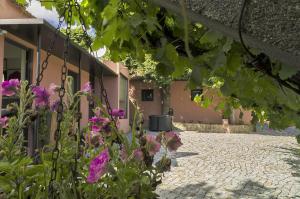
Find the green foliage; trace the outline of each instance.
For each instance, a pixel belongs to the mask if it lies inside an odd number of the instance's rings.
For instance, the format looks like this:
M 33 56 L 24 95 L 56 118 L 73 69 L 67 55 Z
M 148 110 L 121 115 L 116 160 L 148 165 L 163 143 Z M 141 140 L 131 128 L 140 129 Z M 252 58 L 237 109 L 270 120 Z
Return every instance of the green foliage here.
M 127 135 L 117 129 L 112 121 L 108 119 L 109 115 L 100 102 L 94 111 L 97 122 L 89 122 L 87 127 L 82 129 L 84 138 L 78 139 L 78 135 L 80 130 L 78 126 L 78 109 L 81 97 L 86 96 L 90 98 L 97 98 L 85 90 L 74 93 L 72 89 L 73 79 L 67 76 L 66 87 L 66 93 L 64 104 L 63 119 L 60 126 L 60 138 L 58 142 L 58 146 L 59 154 L 57 162 L 57 176 L 54 180 L 53 185 L 54 190 L 57 194 L 55 198 L 71 199 L 76 198 L 158 198 L 154 191 L 161 180 L 165 165 L 155 166 L 153 160 L 154 154 L 158 152 L 163 141 L 158 141 L 154 136 L 155 151 L 151 155 L 147 136 L 143 130 L 139 131 L 133 130 L 133 139 L 129 140 Z M 31 108 L 37 97 L 32 91 L 33 86 L 28 86 L 27 81 L 21 81 L 21 88 L 15 87 L 17 95 L 20 100 L 19 104 L 9 105 L 16 110 L 16 115 L 9 118 L 8 126 L 2 124 L 0 139 L 0 186 L 1 198 L 37 199 L 50 197 L 49 183 L 53 165 L 52 152 L 55 142 L 38 149 L 38 156 L 29 157 L 26 151 L 24 136 L 24 129 L 31 124 L 33 116 L 40 115 L 40 131 L 46 131 L 44 120 L 48 113 L 56 115 L 56 111 L 51 113 L 48 106 Z M 92 174 L 95 164 L 99 164 L 99 159 L 91 166 L 93 161 L 107 148 L 108 154 L 107 164 L 102 167 L 104 173 L 95 181 L 89 181 L 87 176 Z M 170 161 L 164 153 L 164 161 Z M 102 127 L 98 129 L 94 130 L 95 126 Z M 136 113 L 136 120 L 140 114 Z M 95 99 L 95 104 L 99 101 Z M 98 122 L 103 120 L 108 122 Z M 75 161 L 75 156 L 77 159 L 77 164 Z M 119 144 L 116 143 L 117 137 Z M 138 155 L 135 154 L 138 149 Z
M 150 1 L 141 0 L 143 1 L 130 0 L 126 1 L 116 0 L 101 1 L 95 0 L 83 0 L 81 3 L 82 9 L 82 13 L 87 25 L 95 30 L 95 37 L 93 45 L 94 50 L 105 47 L 110 51 L 112 61 L 122 61 L 129 57 L 139 63 L 144 63 L 145 59 L 145 55 L 151 55 L 152 59 L 157 63 L 155 71 L 161 74 L 163 80 L 168 82 L 170 77 L 178 78 L 184 75 L 187 71 L 191 72 L 189 86 L 192 88 L 209 84 L 209 80 L 212 76 L 223 80 L 224 84 L 221 88 L 222 93 L 225 98 L 238 100 L 241 106 L 246 109 L 253 110 L 254 116 L 260 112 L 265 112 L 264 116 L 264 120 L 269 120 L 272 126 L 278 128 L 284 128 L 291 125 L 295 125 L 300 128 L 299 105 L 299 96 L 287 89 L 282 89 L 277 82 L 260 72 L 256 72 L 246 67 L 244 63 L 247 61 L 244 50 L 239 43 L 218 33 L 207 29 L 200 24 L 196 23 L 188 23 L 186 13 L 183 11 L 181 15 L 174 14 L 163 8 L 158 7 Z M 292 66 L 282 66 L 276 63 L 272 71 L 274 75 L 278 75 L 283 79 L 290 77 L 297 72 Z M 61 5 L 62 1 L 57 1 L 59 2 L 43 4 L 47 7 L 55 7 L 61 13 Z M 80 24 L 76 18 L 73 23 Z

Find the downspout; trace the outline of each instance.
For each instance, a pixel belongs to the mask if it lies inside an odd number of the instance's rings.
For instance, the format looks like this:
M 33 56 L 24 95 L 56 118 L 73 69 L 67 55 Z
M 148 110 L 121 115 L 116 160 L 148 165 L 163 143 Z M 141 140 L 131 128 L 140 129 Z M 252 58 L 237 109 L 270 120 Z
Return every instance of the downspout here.
M 32 132 L 31 133 L 31 139 L 30 139 L 30 136 L 28 141 L 29 143 L 29 152 L 31 155 L 35 155 L 35 151 L 38 147 L 39 142 L 38 144 L 39 135 L 38 137 L 39 128 L 39 124 L 40 120 L 39 116 L 38 116 L 34 123 L 34 128 Z M 41 28 L 38 24 L 37 29 L 37 63 L 35 71 L 35 78 L 37 78 L 40 72 L 41 62 L 41 43 L 42 39 L 41 34 Z M 32 141 L 30 144 L 30 140 L 33 140 Z M 38 84 L 37 86 L 39 86 Z
M 0 29 L 0 37 L 3 37 L 3 39 L 1 39 L 3 42 L 3 43 L 1 42 L 0 41 L 1 46 L 0 46 L 2 50 L 2 54 L 3 52 L 2 56 L 3 60 L 0 60 L 1 61 L 0 65 L 2 65 L 2 70 L 0 74 L 3 74 L 4 64 L 4 42 L 4 38 L 7 33 L 7 31 L 5 30 Z M 0 106 L 2 109 L 2 94 L 0 97 Z M 3 78 L 1 75 L 1 83 L 3 80 L 2 78 Z M 0 116 L 2 115 L 2 111 L 0 111 Z
M 81 62 L 82 58 L 82 55 L 80 51 L 79 57 L 79 61 L 78 59 L 79 65 L 78 64 L 79 68 L 79 72 L 78 74 L 79 76 L 77 84 L 77 88 L 80 89 L 81 89 L 81 84 L 82 70 L 81 72 L 82 68 L 82 64 Z M 82 117 L 81 110 L 81 100 L 79 97 L 79 111 L 78 115 L 79 113 L 78 118 L 79 116 L 78 123 L 78 128 L 81 133 L 80 129 L 81 127 L 80 122 Z

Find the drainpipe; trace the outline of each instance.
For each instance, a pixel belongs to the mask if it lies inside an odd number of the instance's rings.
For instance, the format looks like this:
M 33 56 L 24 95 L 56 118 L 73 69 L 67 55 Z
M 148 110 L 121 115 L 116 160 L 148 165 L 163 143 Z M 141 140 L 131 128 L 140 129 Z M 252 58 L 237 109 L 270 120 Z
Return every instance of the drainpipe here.
M 79 76 L 77 84 L 77 87 L 80 91 L 81 87 L 81 83 L 82 71 L 81 72 L 82 68 L 82 62 L 81 64 L 82 59 L 82 55 L 81 51 L 79 55 L 79 59 L 78 61 L 79 63 L 78 68 L 79 66 L 79 71 L 78 76 Z M 78 121 L 78 126 L 80 132 L 80 126 L 81 128 L 80 124 L 81 116 L 82 118 L 81 111 L 81 99 L 79 99 L 79 108 L 80 116 L 79 114 L 80 119 Z
M 7 35 L 7 31 L 0 29 L 0 48 L 2 49 L 0 53 L 1 53 L 0 58 L 1 56 L 3 60 L 0 60 L 0 65 L 2 66 L 2 70 L 0 74 L 3 74 L 4 64 L 4 37 L 6 33 Z M 2 110 L 2 95 L 0 95 L 0 106 Z M 3 79 L 2 75 L 0 78 L 1 82 L 3 81 L 2 77 Z M 2 111 L 0 111 L 0 116 L 2 115 Z
M 40 119 L 38 115 L 34 123 L 34 127 L 32 133 L 31 131 L 31 135 L 28 140 L 29 142 L 30 153 L 31 155 L 35 155 L 35 151 L 38 147 L 38 141 L 39 137 L 38 135 L 39 123 Z M 41 34 L 41 28 L 39 25 L 37 28 L 37 62 L 35 72 L 35 78 L 37 78 L 40 72 L 41 62 L 41 43 L 42 39 Z M 32 140 L 31 144 L 30 141 L 30 140 Z M 39 86 L 38 84 L 37 86 Z

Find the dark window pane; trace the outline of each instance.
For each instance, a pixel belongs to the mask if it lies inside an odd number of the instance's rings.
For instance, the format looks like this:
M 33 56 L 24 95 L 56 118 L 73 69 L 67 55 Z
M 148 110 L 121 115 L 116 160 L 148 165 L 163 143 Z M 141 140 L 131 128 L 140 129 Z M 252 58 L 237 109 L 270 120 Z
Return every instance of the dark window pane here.
M 143 89 L 142 92 L 142 101 L 153 101 L 154 97 L 153 89 Z
M 119 99 L 119 108 L 125 111 L 125 118 L 124 116 L 125 120 L 128 116 L 127 110 L 128 108 L 128 81 L 126 77 L 125 79 L 125 77 L 121 75 L 120 78 L 120 82 Z
M 194 99 L 196 96 L 200 96 L 203 92 L 203 89 L 194 89 L 192 90 L 191 91 L 191 100 L 194 101 Z

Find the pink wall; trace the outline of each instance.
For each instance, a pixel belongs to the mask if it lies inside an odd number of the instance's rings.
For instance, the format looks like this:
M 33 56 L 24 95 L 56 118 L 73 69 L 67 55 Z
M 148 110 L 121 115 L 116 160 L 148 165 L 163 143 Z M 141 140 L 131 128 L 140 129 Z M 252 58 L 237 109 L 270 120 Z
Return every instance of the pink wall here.
M 104 76 L 103 78 L 103 82 L 104 86 L 106 89 L 108 96 L 109 101 L 112 108 L 119 108 L 119 104 L 120 80 L 120 75 L 127 77 L 125 78 L 129 78 L 128 69 L 121 64 L 117 63 L 109 62 L 105 62 L 105 63 L 110 65 L 108 66 L 118 73 L 117 76 Z M 129 109 L 129 105 L 128 103 L 128 108 L 127 113 L 128 111 L 128 117 L 125 119 L 121 119 L 119 120 L 120 128 L 122 131 L 127 132 L 130 130 L 129 121 L 130 114 Z M 96 92 L 99 92 L 99 88 L 96 88 Z M 100 97 L 100 94 L 96 94 L 99 95 Z M 96 85 L 97 87 L 97 82 Z
M 119 90 L 120 74 L 124 75 L 125 77 L 129 78 L 128 69 L 121 64 L 117 64 L 110 61 L 106 61 L 105 63 L 112 72 L 117 76 L 105 77 L 104 83 L 107 90 L 109 99 L 113 108 L 119 108 Z M 10 1 L 11 0 L 0 0 L 0 19 L 28 18 L 34 18 L 23 9 Z M 63 60 L 55 56 L 51 56 L 48 67 L 44 74 L 44 78 L 40 85 L 48 87 L 50 83 L 60 84 L 60 73 Z M 4 37 L 6 37 L 24 46 L 33 50 L 33 67 L 32 74 L 33 78 L 32 81 L 35 82 L 36 77 L 37 53 L 37 47 L 9 33 Z M 87 125 L 88 119 L 89 109 L 88 102 L 84 96 L 81 100 L 81 106 L 82 118 L 81 122 L 82 126 Z M 0 36 L 0 75 L 3 71 L 3 58 L 4 40 L 3 36 Z M 129 131 L 129 119 L 120 120 L 121 129 L 125 131 L 125 132 Z M 85 83 L 89 81 L 89 73 L 85 71 L 82 71 L 81 82 L 81 87 Z M 78 68 L 72 64 L 68 64 L 68 69 L 78 74 Z M 46 51 L 42 51 L 41 56 L 41 60 L 43 61 L 46 55 Z M 52 96 L 51 99 L 52 101 L 56 99 L 56 96 Z M 0 106 L 2 102 L 1 98 L 2 96 L 0 94 Z M 99 92 L 99 90 L 95 92 Z
M 0 74 L 2 74 L 3 74 L 3 68 L 4 66 L 3 67 L 4 61 L 3 61 L 4 59 L 4 36 L 2 35 L 0 35 Z M 2 94 L 0 94 L 0 107 L 2 107 Z M 1 83 L 3 81 L 2 77 L 3 79 L 2 75 L 1 75 L 0 80 Z M 1 89 L 0 88 L 0 93 L 2 93 Z
M 222 122 L 222 118 L 221 114 L 215 111 L 213 106 L 206 108 L 202 108 L 193 101 L 191 99 L 191 94 L 190 90 L 186 89 L 186 81 L 174 81 L 171 86 L 171 106 L 174 110 L 174 121 L 177 122 L 193 122 L 212 123 L 217 124 Z M 219 100 L 215 98 L 215 102 Z
M 42 82 L 41 83 L 42 86 L 49 87 L 50 83 L 54 83 L 58 85 L 60 85 L 60 75 L 61 67 L 63 63 L 63 60 L 55 56 L 51 56 L 49 60 L 48 68 L 45 70 L 44 74 L 44 78 Z M 36 46 L 33 45 L 13 35 L 8 33 L 5 37 L 33 50 L 34 51 L 32 75 L 32 82 L 36 82 L 36 77 L 37 55 L 37 51 Z M 88 121 L 88 102 L 86 98 L 87 97 L 82 97 L 81 106 L 82 118 L 81 123 L 82 125 L 86 125 Z M 85 83 L 89 81 L 89 73 L 85 71 L 82 71 L 81 80 L 81 87 Z M 78 73 L 78 67 L 75 66 L 71 64 L 68 64 L 67 66 L 69 70 L 74 71 L 72 72 Z M 42 62 L 44 60 L 46 56 L 46 52 L 42 50 L 41 57 Z M 51 96 L 51 101 L 57 100 L 57 96 Z M 2 66 L 2 70 L 0 66 L 0 73 L 1 75 L 3 71 L 3 67 Z M 2 65 L 3 65 L 3 61 L 0 61 Z M 0 103 L 2 103 L 1 99 Z
M 146 127 L 148 124 L 149 116 L 152 115 L 160 115 L 161 113 L 161 95 L 159 89 L 153 86 L 153 84 L 144 83 L 144 82 L 137 80 L 132 80 L 130 86 L 131 91 L 132 89 L 132 95 L 131 97 L 135 99 L 140 109 L 140 110 L 143 114 Z M 153 101 L 142 101 L 141 93 L 142 89 L 153 89 L 154 96 Z M 131 114 L 135 113 L 134 112 L 134 110 L 130 110 Z
M 0 11 L 1 9 L 0 15 L 0 19 L 7 19 L 24 18 L 32 18 L 32 16 L 24 10 L 17 5 L 15 4 L 10 0 L 1 0 L 0 3 Z
M 213 98 L 213 102 L 211 106 L 207 108 L 202 108 L 191 100 L 191 94 L 190 90 L 186 88 L 187 81 L 175 81 L 171 84 L 170 93 L 170 105 L 174 112 L 174 122 L 188 122 L 199 123 L 197 122 L 205 123 L 218 124 L 222 123 L 222 115 L 218 112 L 214 110 L 215 107 L 221 99 L 213 92 L 206 93 Z M 144 115 L 146 126 L 148 122 L 149 115 L 157 115 L 161 114 L 161 100 L 160 93 L 159 89 L 152 84 L 148 84 L 143 82 L 139 80 L 132 80 L 131 83 L 132 96 L 136 101 L 141 110 Z M 141 89 L 154 89 L 154 100 L 149 102 L 143 101 L 141 99 Z M 243 120 L 245 124 L 250 124 L 251 118 L 251 111 L 243 111 L 244 115 Z M 239 117 L 239 110 L 235 110 L 234 113 L 237 122 Z M 134 112 L 132 109 L 131 111 L 132 115 Z

